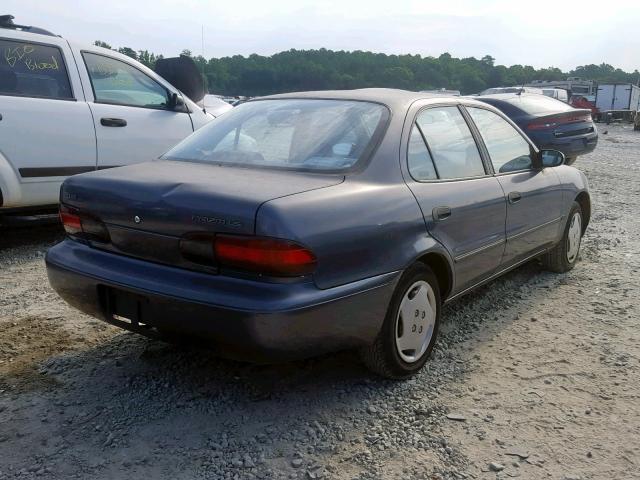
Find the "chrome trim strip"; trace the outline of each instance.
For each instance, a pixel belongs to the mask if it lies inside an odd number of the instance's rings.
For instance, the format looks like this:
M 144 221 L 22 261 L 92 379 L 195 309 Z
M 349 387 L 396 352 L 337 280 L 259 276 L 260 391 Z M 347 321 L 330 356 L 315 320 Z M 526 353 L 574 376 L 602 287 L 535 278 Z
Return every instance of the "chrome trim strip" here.
M 473 250 L 459 255 L 454 258 L 454 262 L 458 262 L 469 257 L 477 254 L 489 249 L 506 243 L 506 239 L 501 239 L 497 241 L 487 245 L 482 246 Z
M 446 299 L 444 303 L 445 305 L 457 298 L 480 286 L 493 280 L 499 276 L 515 268 L 544 253 L 550 249 L 546 248 L 539 250 L 520 261 L 493 274 L 487 278 L 465 289 Z
M 507 242 L 508 242 L 517 238 L 521 236 L 526 235 L 533 232 L 537 230 L 558 222 L 562 220 L 565 216 L 561 216 L 555 219 L 544 223 L 529 229 L 518 233 L 514 235 L 507 237 Z

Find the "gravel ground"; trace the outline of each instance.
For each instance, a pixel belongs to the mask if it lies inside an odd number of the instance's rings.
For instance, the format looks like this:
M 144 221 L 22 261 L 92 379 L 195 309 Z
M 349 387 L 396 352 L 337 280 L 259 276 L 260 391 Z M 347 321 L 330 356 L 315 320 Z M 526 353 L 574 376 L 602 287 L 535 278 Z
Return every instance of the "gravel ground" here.
M 535 263 L 528 264 L 446 308 L 444 330 L 432 360 L 416 378 L 403 382 L 384 381 L 369 374 L 351 352 L 276 366 L 257 366 L 217 359 L 210 351 L 168 345 L 127 333 L 80 314 L 64 304 L 48 286 L 43 261 L 44 251 L 62 237 L 58 227 L 7 230 L 0 232 L 0 479 L 55 478 L 243 479 L 247 478 L 426 479 L 507 479 L 640 479 L 639 299 L 640 218 L 640 134 L 625 126 L 602 127 L 598 151 L 577 161 L 591 181 L 594 211 L 577 268 L 565 275 L 546 273 Z

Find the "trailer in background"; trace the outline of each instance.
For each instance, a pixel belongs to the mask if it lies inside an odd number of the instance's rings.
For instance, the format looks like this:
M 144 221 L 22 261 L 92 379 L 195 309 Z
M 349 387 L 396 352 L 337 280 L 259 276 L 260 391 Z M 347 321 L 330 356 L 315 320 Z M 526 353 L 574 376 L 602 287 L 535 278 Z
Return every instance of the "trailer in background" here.
M 628 110 L 632 112 L 637 112 L 640 106 L 640 87 L 630 84 L 600 84 L 597 89 L 596 100 L 596 107 L 601 111 L 617 111 Z

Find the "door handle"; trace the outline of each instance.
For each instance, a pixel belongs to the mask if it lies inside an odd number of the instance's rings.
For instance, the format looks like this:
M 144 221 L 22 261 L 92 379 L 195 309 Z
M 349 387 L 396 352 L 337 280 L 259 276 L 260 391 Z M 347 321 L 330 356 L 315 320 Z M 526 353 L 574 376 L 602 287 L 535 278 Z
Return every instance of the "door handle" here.
M 432 211 L 432 215 L 435 221 L 444 220 L 451 216 L 451 208 L 446 206 L 439 206 L 441 207 L 435 207 Z
M 126 120 L 118 118 L 101 118 L 100 122 L 102 126 L 111 127 L 125 127 L 127 124 Z
M 521 200 L 522 196 L 520 192 L 519 192 L 513 191 L 515 192 L 510 192 L 508 195 L 508 199 L 509 203 L 514 204 Z

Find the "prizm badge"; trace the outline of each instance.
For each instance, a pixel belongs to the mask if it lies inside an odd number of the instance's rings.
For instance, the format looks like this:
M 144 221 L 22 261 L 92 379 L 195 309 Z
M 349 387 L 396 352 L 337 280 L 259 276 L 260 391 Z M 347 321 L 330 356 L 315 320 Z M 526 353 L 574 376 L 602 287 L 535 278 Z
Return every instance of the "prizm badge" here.
M 208 216 L 198 215 L 192 215 L 192 221 L 195 223 L 205 224 L 218 225 L 225 226 L 231 228 L 239 228 L 243 226 L 240 221 L 223 218 L 212 217 Z
M 79 201 L 80 199 L 80 198 L 76 193 L 72 193 L 67 191 L 64 191 L 64 199 L 66 200 L 75 201 Z
M 137 224 L 141 223 L 142 219 L 137 215 L 135 216 L 134 217 L 134 222 Z

